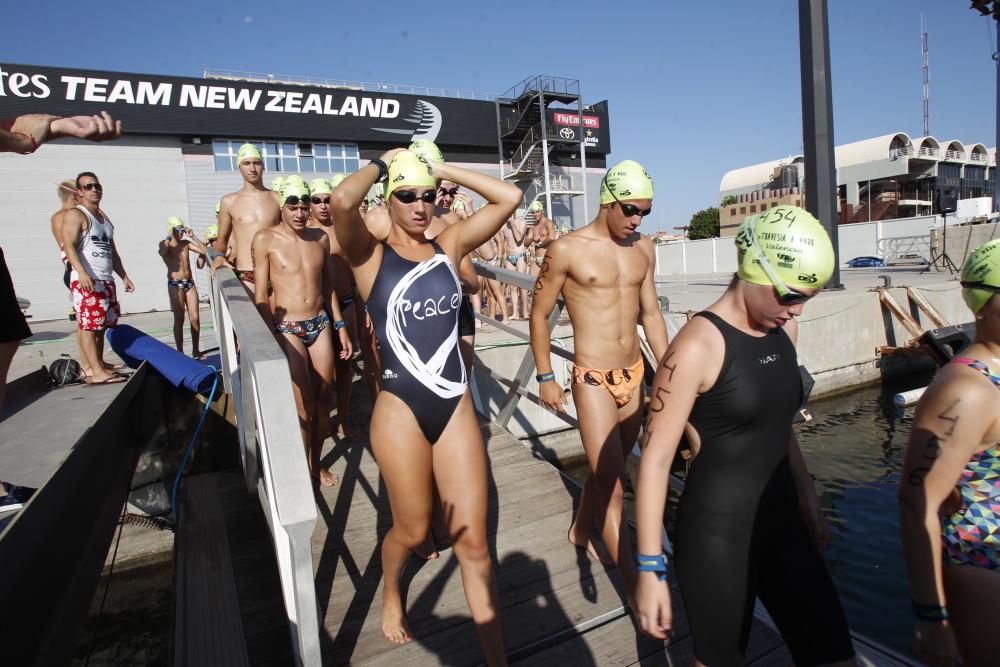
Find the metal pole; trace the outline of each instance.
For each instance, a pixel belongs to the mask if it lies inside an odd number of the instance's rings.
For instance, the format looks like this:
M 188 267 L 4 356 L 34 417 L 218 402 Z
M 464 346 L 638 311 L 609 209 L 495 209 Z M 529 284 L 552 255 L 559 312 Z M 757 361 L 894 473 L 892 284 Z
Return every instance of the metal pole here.
M 544 94 L 541 90 L 542 86 L 539 84 L 539 96 L 538 103 L 540 106 L 540 119 L 542 135 L 543 165 L 543 176 L 545 192 L 545 198 L 548 214 L 552 216 L 551 199 L 550 168 L 548 155 L 549 149 L 547 135 L 547 114 L 544 99 Z
M 799 23 L 803 134 L 806 181 L 806 208 L 823 224 L 831 239 L 835 255 L 834 271 L 827 288 L 841 288 L 839 260 L 836 169 L 835 164 L 832 107 L 832 88 L 830 78 L 829 33 L 826 0 L 799 0 Z
M 995 115 L 997 146 L 1000 146 L 1000 18 L 997 18 L 996 23 L 997 38 L 996 47 L 999 50 L 992 55 L 996 67 L 996 108 Z M 1000 210 L 1000 180 L 997 173 L 996 164 L 997 160 L 995 154 L 993 167 L 994 183 L 994 193 L 993 212 Z M 991 167 L 987 163 L 987 173 Z

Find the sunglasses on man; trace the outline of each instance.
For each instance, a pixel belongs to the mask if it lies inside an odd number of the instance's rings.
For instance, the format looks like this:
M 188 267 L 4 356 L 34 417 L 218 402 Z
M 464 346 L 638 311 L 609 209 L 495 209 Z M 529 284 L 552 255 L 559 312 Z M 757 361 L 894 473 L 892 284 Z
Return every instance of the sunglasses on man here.
M 315 205 L 325 204 L 328 205 L 330 204 L 331 198 L 328 196 L 324 198 L 313 196 L 311 199 L 311 203 Z
M 441 187 L 438 192 L 443 196 L 450 196 L 455 197 L 459 192 L 459 187 L 448 189 Z
M 418 200 L 424 203 L 434 203 L 436 199 L 436 195 L 434 191 L 428 190 L 419 195 L 415 192 L 410 190 L 396 190 L 391 193 L 399 201 L 404 204 L 411 204 Z
M 757 217 L 751 221 L 749 238 L 752 248 L 756 251 L 758 262 L 774 288 L 778 302 L 784 306 L 792 306 L 804 303 L 813 297 L 788 287 L 779 277 L 776 272 L 770 264 L 765 254 L 756 241 L 756 229 Z
M 80 185 L 81 189 L 88 191 L 95 190 L 99 192 L 103 192 L 103 187 L 100 183 L 94 182 L 90 182 Z
M 606 176 L 602 179 L 604 184 L 615 201 L 619 206 L 624 216 L 628 218 L 636 216 L 645 217 L 649 215 L 652 211 L 651 207 L 644 209 L 640 209 L 634 205 L 621 202 L 609 186 L 607 186 Z

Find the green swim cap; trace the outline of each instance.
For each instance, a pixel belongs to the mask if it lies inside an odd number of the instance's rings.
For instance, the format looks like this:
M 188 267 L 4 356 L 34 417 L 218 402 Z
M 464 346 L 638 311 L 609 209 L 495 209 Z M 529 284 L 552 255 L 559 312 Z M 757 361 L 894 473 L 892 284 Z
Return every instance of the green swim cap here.
M 432 174 L 428 164 L 414 153 L 407 151 L 397 153 L 388 168 L 388 179 L 385 184 L 386 189 L 385 198 L 389 197 L 394 190 L 400 187 L 436 187 L 438 181 Z
M 308 198 L 310 194 L 309 186 L 300 178 L 289 177 L 285 179 L 281 186 L 279 194 L 279 206 L 283 207 L 289 197 L 295 196 L 301 198 Z
M 977 289 L 966 285 L 980 283 L 984 286 L 1000 288 L 1000 239 L 995 239 L 976 248 L 968 257 L 962 269 L 960 280 L 963 286 L 962 295 L 965 302 L 973 313 L 978 313 L 996 292 L 986 289 Z
M 331 188 L 335 190 L 348 176 L 345 174 L 334 174 L 330 180 L 330 184 Z
M 208 226 L 205 231 L 206 239 L 213 239 L 218 238 L 219 233 L 217 224 L 213 224 Z
M 439 148 L 433 141 L 420 139 L 413 141 L 408 148 L 409 151 L 430 162 L 444 163 L 444 159 L 443 155 Z
M 741 225 L 735 238 L 738 256 L 738 277 L 748 282 L 761 285 L 773 285 L 762 266 L 759 257 L 764 256 L 778 278 L 790 288 L 821 289 L 833 274 L 835 259 L 832 243 L 821 223 L 807 211 L 799 207 L 780 205 L 756 216 L 747 218 Z
M 531 203 L 529 210 L 531 212 L 544 212 L 544 203 L 540 200 L 536 200 Z
M 182 228 L 185 226 L 183 221 L 179 217 L 171 216 L 166 220 L 168 231 L 171 231 L 175 228 Z
M 218 201 L 215 206 L 215 212 L 218 216 L 221 210 L 221 201 Z
M 241 164 L 244 160 L 253 159 L 262 160 L 261 153 L 257 147 L 250 143 L 245 143 L 238 149 L 237 156 L 237 165 Z
M 310 181 L 308 185 L 311 194 L 325 193 L 326 194 L 332 194 L 333 190 L 330 184 L 326 179 L 318 178 Z
M 280 188 L 286 177 L 282 176 L 276 176 L 272 181 L 270 187 L 271 191 L 280 192 Z
M 640 164 L 632 160 L 624 160 L 608 170 L 602 181 L 600 195 L 600 201 L 602 205 L 613 203 L 617 200 L 630 200 L 653 199 L 654 193 L 653 183 L 650 176 Z

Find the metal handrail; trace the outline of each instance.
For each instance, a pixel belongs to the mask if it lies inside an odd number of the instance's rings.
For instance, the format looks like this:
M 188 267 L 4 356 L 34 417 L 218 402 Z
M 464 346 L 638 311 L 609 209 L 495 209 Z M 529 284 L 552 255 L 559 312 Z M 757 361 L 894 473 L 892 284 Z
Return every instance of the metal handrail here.
M 270 84 L 314 86 L 377 93 L 387 93 L 419 95 L 488 101 L 493 101 L 496 96 L 486 93 L 475 91 L 389 83 L 331 79 L 320 77 L 301 76 L 244 71 L 205 69 L 202 76 L 207 79 L 218 79 Z
M 312 552 L 312 541 L 317 515 L 293 393 L 287 359 L 258 312 L 244 285 L 228 267 L 217 269 L 211 280 L 211 307 L 220 348 L 225 389 L 233 397 L 245 478 L 249 491 L 257 493 L 269 526 L 276 557 L 294 654 L 298 665 L 321 665 L 318 610 L 316 601 Z M 220 254 L 210 248 L 209 253 L 213 259 Z
M 498 97 L 502 99 L 515 100 L 528 92 L 543 92 L 580 95 L 580 80 L 548 75 L 532 75 L 519 82 Z

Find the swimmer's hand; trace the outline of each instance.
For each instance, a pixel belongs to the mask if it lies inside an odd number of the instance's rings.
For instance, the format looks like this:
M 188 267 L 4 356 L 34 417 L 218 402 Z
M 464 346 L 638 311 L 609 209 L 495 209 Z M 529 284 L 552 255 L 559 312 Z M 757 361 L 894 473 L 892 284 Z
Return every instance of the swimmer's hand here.
M 120 138 L 122 134 L 122 124 L 120 120 L 116 121 L 105 110 L 98 115 L 84 116 L 76 116 L 56 119 L 51 121 L 50 130 L 52 138 L 64 136 L 73 137 L 98 142 L 112 140 Z
M 958 662 L 959 652 L 953 630 L 948 621 L 936 622 L 922 621 L 918 620 L 916 627 L 916 647 L 917 655 L 921 660 L 934 667 L 952 667 Z
M 824 551 L 829 545 L 830 539 L 828 529 L 819 499 L 815 493 L 799 494 L 800 511 L 807 529 L 815 545 L 819 551 Z
M 232 269 L 232 265 L 227 261 L 225 257 L 219 256 L 212 262 L 211 267 L 211 274 L 213 278 L 217 270 L 223 266 L 226 266 Z
M 348 334 L 346 328 L 340 328 L 338 332 L 340 343 L 340 347 L 339 358 L 346 361 L 352 357 L 353 353 L 352 343 Z
M 540 400 L 543 406 L 557 412 L 564 412 L 566 403 L 565 393 L 561 386 L 555 381 L 542 382 L 539 389 Z
M 406 150 L 405 148 L 394 148 L 396 149 L 391 149 L 382 154 L 379 159 L 386 164 L 387 168 L 389 166 L 397 154 Z
M 662 640 L 668 639 L 672 633 L 672 609 L 669 588 L 666 581 L 659 581 L 655 572 L 639 572 L 636 593 L 636 607 L 633 611 L 642 631 L 651 637 Z

